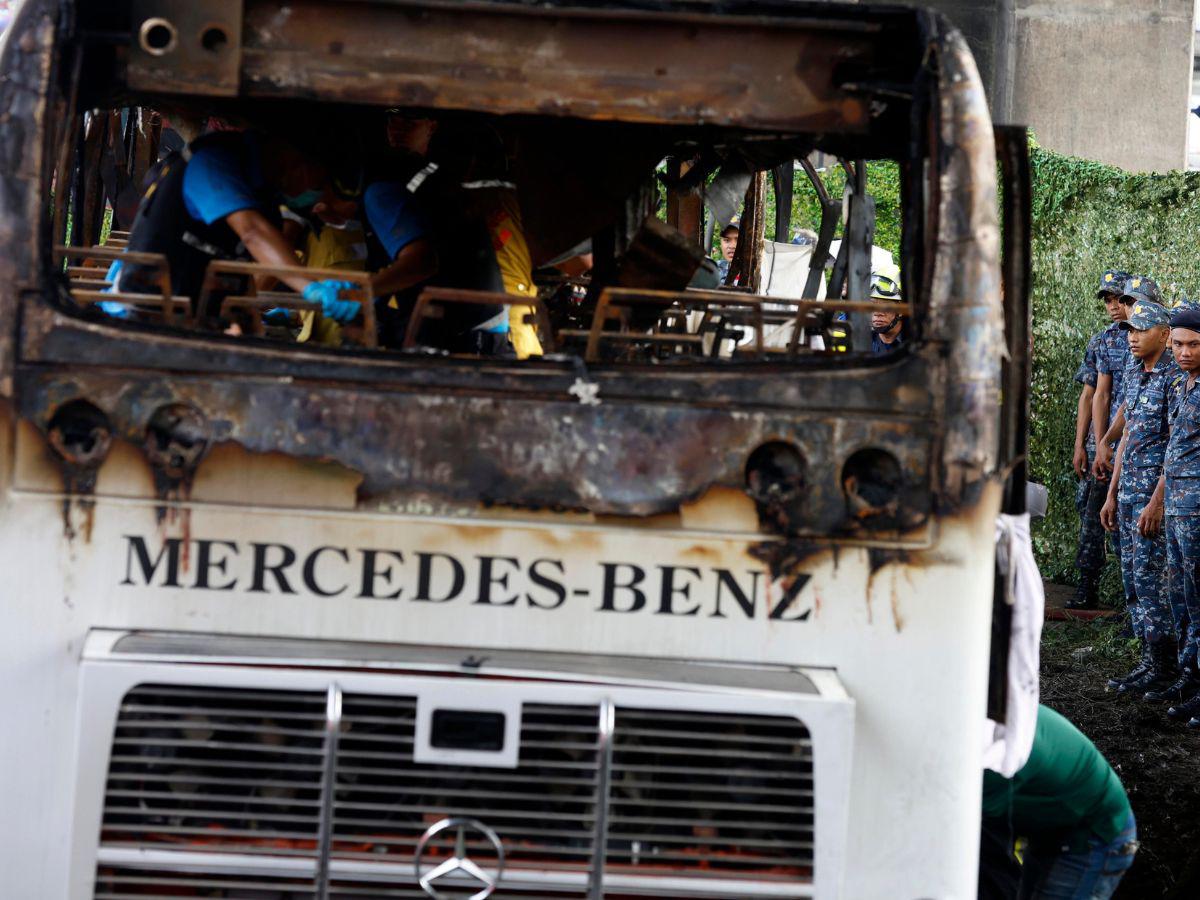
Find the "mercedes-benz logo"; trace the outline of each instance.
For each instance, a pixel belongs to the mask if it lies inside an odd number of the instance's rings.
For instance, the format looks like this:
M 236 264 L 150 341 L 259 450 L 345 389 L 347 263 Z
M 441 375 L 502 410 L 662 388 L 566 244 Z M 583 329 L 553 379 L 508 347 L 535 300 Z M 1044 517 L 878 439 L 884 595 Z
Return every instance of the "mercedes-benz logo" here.
M 504 851 L 498 835 L 488 826 L 474 818 L 452 817 L 441 820 L 427 829 L 418 842 L 414 862 L 416 875 L 420 886 L 425 893 L 434 900 L 450 900 L 446 896 L 438 892 L 435 886 L 437 880 L 459 872 L 483 886 L 470 896 L 467 900 L 484 900 L 495 891 L 504 869 Z M 482 869 L 467 856 L 465 848 L 467 831 L 478 832 L 493 846 L 496 857 L 496 866 L 494 874 L 490 874 Z M 423 872 L 422 861 L 428 845 L 436 836 L 450 829 L 456 829 L 454 854 L 427 871 Z

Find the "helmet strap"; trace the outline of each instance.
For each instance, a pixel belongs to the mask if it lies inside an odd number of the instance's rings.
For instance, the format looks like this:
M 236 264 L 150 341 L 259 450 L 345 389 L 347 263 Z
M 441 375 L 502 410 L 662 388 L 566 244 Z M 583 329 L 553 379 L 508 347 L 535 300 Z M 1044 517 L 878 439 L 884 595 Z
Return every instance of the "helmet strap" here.
M 900 313 L 893 316 L 890 322 L 883 326 L 873 326 L 871 330 L 873 334 L 882 335 L 891 331 L 899 322 L 901 318 Z

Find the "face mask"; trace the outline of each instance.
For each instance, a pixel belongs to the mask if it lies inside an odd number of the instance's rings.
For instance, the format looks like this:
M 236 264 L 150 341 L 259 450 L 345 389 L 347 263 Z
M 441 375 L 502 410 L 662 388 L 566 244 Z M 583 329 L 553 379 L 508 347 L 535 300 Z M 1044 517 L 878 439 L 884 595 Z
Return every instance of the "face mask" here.
M 323 192 L 315 190 L 308 190 L 294 196 L 284 196 L 285 205 L 290 209 L 295 210 L 301 210 L 310 208 L 316 204 L 321 198 Z

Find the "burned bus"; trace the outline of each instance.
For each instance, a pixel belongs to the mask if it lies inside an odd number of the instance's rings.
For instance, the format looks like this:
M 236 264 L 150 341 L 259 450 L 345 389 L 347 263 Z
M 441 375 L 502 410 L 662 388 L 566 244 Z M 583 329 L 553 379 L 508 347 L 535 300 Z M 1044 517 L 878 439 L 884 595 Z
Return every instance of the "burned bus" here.
M 0 558 L 6 691 L 0 852 L 10 897 L 611 897 L 965 897 L 975 892 L 983 718 L 995 700 L 995 515 L 1021 505 L 1026 232 L 1022 135 L 992 128 L 979 78 L 962 38 L 937 15 L 914 8 L 741 0 L 361 0 L 26 0 L 3 40 L 0 93 Z M 367 263 L 354 269 L 217 248 L 189 292 L 142 216 L 167 167 L 184 164 L 205 134 L 253 132 L 306 153 L 356 210 L 392 117 L 437 124 L 455 214 L 469 189 L 503 192 L 527 250 L 529 281 L 491 289 L 453 280 L 463 261 L 447 241 L 434 277 L 398 303 Z M 886 164 L 900 181 L 899 293 L 889 311 L 906 319 L 906 340 L 876 353 L 870 325 L 875 209 L 867 173 Z M 523 352 L 493 352 L 428 337 L 465 310 L 505 316 Z M 789 241 L 794 189 L 816 196 L 807 265 L 782 288 L 770 273 Z M 742 221 L 728 275 L 705 280 L 711 225 Z M 330 278 L 352 311 L 328 340 L 329 307 L 287 287 Z M 150 273 L 139 291 L 121 285 L 123 266 Z

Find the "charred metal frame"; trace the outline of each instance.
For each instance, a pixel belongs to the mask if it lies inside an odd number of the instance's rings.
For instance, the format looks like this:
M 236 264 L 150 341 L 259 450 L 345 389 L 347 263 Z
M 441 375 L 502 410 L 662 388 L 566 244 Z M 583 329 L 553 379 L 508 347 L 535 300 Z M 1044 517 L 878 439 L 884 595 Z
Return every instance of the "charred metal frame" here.
M 1030 301 L 1031 259 L 1028 249 L 1031 242 L 1031 215 L 1032 193 L 1027 129 L 1022 126 L 996 126 L 999 164 L 1004 177 L 1003 213 L 1004 249 L 1002 276 L 1005 302 L 1005 337 L 1007 352 L 1002 367 L 1003 389 L 1010 400 L 1005 404 L 1000 436 L 1002 461 L 1009 473 L 1003 510 L 1010 514 L 1026 513 L 1025 486 L 1028 474 L 1028 426 L 1030 401 L 1032 312 Z
M 560 120 L 633 122 L 643 127 L 811 134 L 823 149 L 852 158 L 888 156 L 905 160 L 907 213 L 922 226 L 905 232 L 906 281 L 924 322 L 920 342 L 889 359 L 694 368 L 615 367 L 551 358 L 514 365 L 411 355 L 382 357 L 278 347 L 118 327 L 69 312 L 50 252 L 51 219 L 45 193 L 73 102 L 71 76 L 78 46 L 104 45 L 86 64 L 119 74 L 129 55 L 98 18 L 90 35 L 76 27 L 85 5 L 28 0 L 11 26 L 3 61 L 0 107 L 7 123 L 0 142 L 0 394 L 43 433 L 63 405 L 82 400 L 106 416 L 111 434 L 141 447 L 162 409 L 190 409 L 212 446 L 226 441 L 255 452 L 334 461 L 360 474 L 362 508 L 419 498 L 472 509 L 494 505 L 638 516 L 672 513 L 717 487 L 752 492 L 765 530 L 793 540 L 791 550 L 771 555 L 778 567 L 799 559 L 814 545 L 842 541 L 914 547 L 928 543 L 930 514 L 952 514 L 978 503 L 984 485 L 999 478 L 1000 361 L 1003 348 L 993 143 L 982 87 L 962 38 L 935 15 L 913 10 L 796 3 L 637 3 L 387 2 L 327 5 L 311 0 L 288 3 L 288 18 L 270 0 L 246 0 L 239 53 L 242 101 L 291 98 L 488 112 Z M 844 486 L 848 460 L 871 447 L 897 460 L 903 479 L 890 513 L 855 507 Z M 802 470 L 783 491 L 750 491 L 754 451 L 776 445 L 790 446 Z M 915 67 L 906 101 L 890 82 L 874 96 L 871 80 L 895 58 L 898 34 L 911 35 Z M 417 39 L 389 42 L 377 16 L 390 16 Z M 483 20 L 489 44 L 464 35 L 464 22 Z M 797 77 L 768 80 L 747 94 L 756 73 L 783 71 Z M 158 482 L 186 486 L 187 475 Z M 580 382 L 595 402 L 581 403 Z
M 1031 177 L 1027 129 L 1022 126 L 996 126 L 996 145 L 1004 182 L 1003 205 L 1004 249 L 1002 264 L 1005 313 L 1005 336 L 1007 351 L 1001 370 L 1005 399 L 1000 437 L 1001 464 L 1007 473 L 1002 509 L 1006 514 L 1019 515 L 1027 511 L 1026 488 L 1028 473 L 1028 426 L 1030 397 L 1032 313 L 1030 298 L 1031 259 L 1028 250 L 1031 239 Z M 1012 563 L 1008 546 L 997 551 L 988 688 L 988 717 L 997 722 L 1006 721 L 1008 693 L 1008 664 L 1012 633 Z

